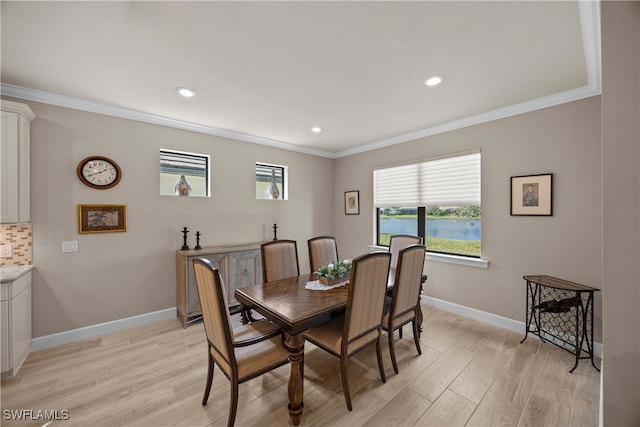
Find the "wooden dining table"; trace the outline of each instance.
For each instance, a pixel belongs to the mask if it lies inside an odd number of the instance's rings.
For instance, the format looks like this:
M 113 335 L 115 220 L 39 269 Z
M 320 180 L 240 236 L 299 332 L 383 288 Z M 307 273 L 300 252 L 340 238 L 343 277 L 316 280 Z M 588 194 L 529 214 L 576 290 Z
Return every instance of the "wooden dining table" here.
M 317 280 L 317 275 L 312 273 L 237 289 L 235 291 L 235 298 L 240 304 L 239 310 L 243 312 L 253 310 L 280 326 L 284 334 L 286 348 L 289 354 L 291 370 L 288 386 L 289 403 L 288 408 L 291 421 L 294 426 L 299 425 L 303 409 L 303 398 L 304 338 L 303 333 L 309 328 L 327 321 L 332 317 L 343 313 L 346 306 L 349 284 L 328 290 L 316 290 L 306 289 L 307 282 Z M 393 288 L 395 277 L 395 268 L 391 268 L 389 274 L 387 286 L 389 290 Z M 422 310 L 418 314 L 418 324 L 422 324 Z
M 291 421 L 294 426 L 299 425 L 303 409 L 303 392 L 304 340 L 303 332 L 311 327 L 325 322 L 333 316 L 341 314 L 346 306 L 349 284 L 328 290 L 311 290 L 305 288 L 307 282 L 318 279 L 314 274 L 304 274 L 299 276 L 248 287 L 240 288 L 235 290 L 235 297 L 243 309 L 252 309 L 271 321 L 279 325 L 284 333 L 284 342 L 289 355 L 291 371 L 288 386 L 289 403 L 288 408 Z

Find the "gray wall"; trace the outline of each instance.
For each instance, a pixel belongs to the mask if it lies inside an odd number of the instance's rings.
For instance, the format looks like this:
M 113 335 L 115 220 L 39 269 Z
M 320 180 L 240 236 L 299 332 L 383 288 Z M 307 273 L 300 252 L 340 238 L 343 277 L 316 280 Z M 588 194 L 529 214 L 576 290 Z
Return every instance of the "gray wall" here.
M 601 288 L 601 227 L 600 192 L 600 96 L 335 160 L 318 157 L 33 102 L 28 103 L 38 115 L 32 125 L 32 218 L 34 234 L 34 337 L 41 336 L 159 310 L 175 306 L 175 250 L 182 245 L 182 226 L 189 227 L 192 247 L 196 230 L 202 231 L 202 245 L 237 244 L 272 239 L 272 223 L 279 223 L 279 237 L 298 239 L 301 270 L 308 270 L 305 240 L 319 234 L 336 234 L 342 257 L 353 258 L 367 251 L 367 245 L 374 243 L 372 192 L 372 171 L 375 166 L 477 148 L 482 149 L 483 257 L 491 262 L 488 270 L 434 262 L 429 262 L 427 295 L 513 319 L 524 320 L 524 274 L 550 274 Z M 212 198 L 181 198 L 159 195 L 158 149 L 175 149 L 212 155 Z M 554 172 L 554 217 L 510 217 L 509 212 L 509 176 Z M 128 232 L 82 235 L 77 232 L 77 204 L 108 203 L 128 205 Z M 124 178 L 116 188 L 101 191 L 84 187 L 74 174 L 78 161 L 92 154 L 104 155 L 120 162 Z M 254 162 L 259 161 L 289 165 L 290 200 L 283 202 L 254 200 Z M 361 215 L 344 215 L 343 192 L 359 189 Z M 80 252 L 62 254 L 61 241 L 78 239 Z M 596 300 L 596 339 L 600 341 L 600 296 Z
M 352 189 L 360 189 L 361 216 L 357 217 L 338 214 L 335 221 L 336 236 L 349 235 L 349 239 L 341 244 L 340 251 L 349 257 L 363 252 L 374 240 L 374 220 L 372 190 L 372 171 L 377 166 L 479 148 L 482 154 L 482 258 L 490 262 L 488 270 L 432 261 L 427 263 L 426 295 L 524 322 L 525 281 L 521 277 L 527 274 L 546 274 L 601 288 L 601 215 L 600 96 L 587 99 L 437 135 L 395 146 L 338 159 L 335 168 L 336 193 Z M 510 216 L 510 176 L 553 173 L 553 217 L 534 217 Z M 601 307 L 599 292 L 596 299 L 596 341 L 600 335 Z
M 605 213 L 603 220 L 603 345 L 604 349 L 603 384 L 604 403 L 602 416 L 604 426 L 640 426 L 640 191 L 640 2 L 602 2 L 602 148 L 603 192 L 602 203 Z
M 169 308 L 176 306 L 175 251 L 182 246 L 182 227 L 189 227 L 189 244 L 193 248 L 197 229 L 202 233 L 201 246 L 237 244 L 273 239 L 272 224 L 279 224 L 278 238 L 295 238 L 299 243 L 300 269 L 308 271 L 306 240 L 314 236 L 333 233 L 333 160 L 201 134 L 32 102 L 28 102 L 38 117 L 32 123 L 31 171 L 33 242 L 33 336 L 37 337 Z M 159 148 L 180 150 L 211 155 L 212 175 L 212 198 L 159 196 Z M 127 204 L 127 233 L 78 234 L 77 204 Z M 118 186 L 108 190 L 95 190 L 82 185 L 76 176 L 77 162 L 90 155 L 102 155 L 117 160 L 124 175 Z M 255 200 L 255 165 L 257 161 L 289 166 L 289 201 Z M 61 241 L 78 240 L 78 253 L 61 253 Z

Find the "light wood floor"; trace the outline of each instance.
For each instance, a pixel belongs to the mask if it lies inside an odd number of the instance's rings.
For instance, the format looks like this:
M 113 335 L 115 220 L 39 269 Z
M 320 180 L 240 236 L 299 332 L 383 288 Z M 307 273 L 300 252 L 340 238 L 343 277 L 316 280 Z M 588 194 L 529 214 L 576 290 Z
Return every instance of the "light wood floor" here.
M 384 334 L 383 353 L 387 382 L 381 383 L 373 348 L 360 353 L 352 360 L 349 370 L 353 411 L 347 411 L 342 392 L 338 359 L 307 343 L 305 351 L 304 410 L 300 426 L 598 426 L 599 374 L 587 360 L 582 360 L 573 375 L 568 372 L 574 361 L 569 353 L 531 337 L 519 345 L 522 335 L 423 305 L 425 315 L 421 357 L 417 355 L 409 328 L 405 328 L 404 339 L 396 341 L 400 372 L 397 376 L 393 371 Z M 183 329 L 176 318 L 149 325 L 32 353 L 16 377 L 2 381 L 1 388 L 2 426 L 43 426 L 44 421 L 15 421 L 6 419 L 6 410 L 28 409 L 68 411 L 69 419 L 50 422 L 50 426 L 226 426 L 229 400 L 229 382 L 218 369 L 214 375 L 213 389 L 207 406 L 201 405 L 206 373 L 206 346 L 202 323 Z M 241 385 L 236 426 L 289 426 L 287 387 L 289 369 L 288 365 Z

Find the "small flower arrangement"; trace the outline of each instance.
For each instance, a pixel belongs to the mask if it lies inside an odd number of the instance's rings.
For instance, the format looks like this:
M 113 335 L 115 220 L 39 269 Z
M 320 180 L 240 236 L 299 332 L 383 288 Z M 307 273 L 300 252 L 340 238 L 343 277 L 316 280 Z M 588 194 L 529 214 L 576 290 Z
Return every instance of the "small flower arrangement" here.
M 333 282 L 341 279 L 347 280 L 349 275 L 350 275 L 352 264 L 350 260 L 345 260 L 341 261 L 335 261 L 327 265 L 322 265 L 315 273 L 319 275 L 321 281 Z

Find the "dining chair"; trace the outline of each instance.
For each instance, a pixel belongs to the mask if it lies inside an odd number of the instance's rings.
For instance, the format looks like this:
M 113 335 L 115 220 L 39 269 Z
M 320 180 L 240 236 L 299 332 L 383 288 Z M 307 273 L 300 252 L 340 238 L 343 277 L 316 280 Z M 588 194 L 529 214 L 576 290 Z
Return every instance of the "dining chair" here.
M 278 326 L 266 320 L 257 321 L 232 329 L 228 308 L 226 290 L 219 273 L 210 260 L 203 258 L 196 258 L 193 262 L 197 287 L 201 305 L 205 332 L 208 346 L 208 371 L 202 406 L 206 405 L 211 389 L 215 365 L 217 365 L 231 383 L 231 398 L 227 426 L 233 427 L 237 410 L 239 384 L 259 376 L 288 363 L 288 354 L 284 345 L 283 336 Z
M 422 354 L 419 339 L 420 335 L 419 331 L 418 318 L 420 311 L 420 295 L 422 279 L 422 274 L 426 250 L 425 246 L 416 244 L 404 248 L 399 251 L 398 262 L 395 272 L 395 279 L 391 297 L 387 299 L 384 316 L 382 320 L 382 327 L 387 333 L 391 358 L 395 374 L 399 372 L 395 351 L 393 332 L 398 328 L 401 334 L 403 325 L 412 322 L 414 339 L 418 354 Z
M 320 267 L 339 260 L 338 255 L 337 242 L 335 237 L 331 236 L 318 236 L 320 237 L 315 237 L 308 240 L 308 247 L 311 272 L 317 271 Z
M 351 278 L 348 291 L 345 314 L 333 318 L 325 323 L 309 329 L 304 335 L 305 339 L 340 359 L 342 384 L 347 408 L 351 412 L 352 406 L 349 388 L 347 366 L 349 358 L 356 353 L 370 345 L 375 344 L 379 371 L 383 384 L 386 380 L 380 348 L 381 332 L 381 327 L 389 269 L 390 253 L 376 252 L 359 256 L 353 260 Z
M 396 268 L 398 260 L 399 251 L 403 248 L 415 244 L 422 244 L 422 237 L 413 235 L 396 234 L 390 236 L 389 251 L 391 254 L 391 260 L 390 267 L 391 269 Z
M 261 251 L 263 278 L 264 283 L 292 277 L 299 276 L 299 266 L 297 248 L 297 243 L 293 240 L 276 240 L 261 244 Z

